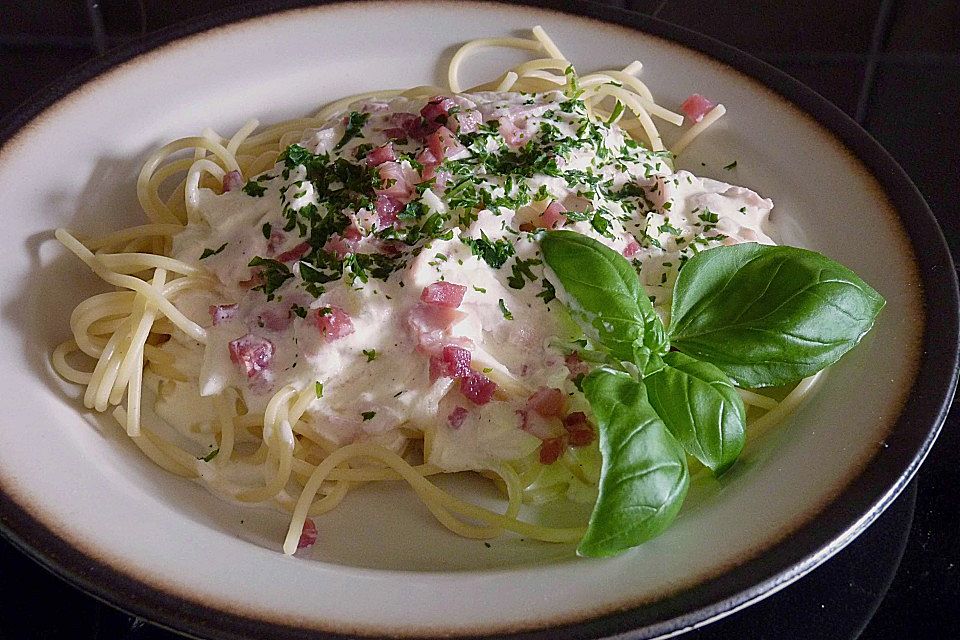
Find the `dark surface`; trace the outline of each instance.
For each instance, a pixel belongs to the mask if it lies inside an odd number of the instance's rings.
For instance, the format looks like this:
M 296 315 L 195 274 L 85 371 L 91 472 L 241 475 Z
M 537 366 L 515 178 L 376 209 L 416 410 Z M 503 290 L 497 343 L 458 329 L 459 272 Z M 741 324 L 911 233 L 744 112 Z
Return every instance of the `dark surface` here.
M 953 0 L 850 0 L 846 1 L 704 0 L 646 0 L 603 3 L 640 11 L 701 32 L 745 50 L 796 77 L 855 118 L 900 162 L 924 195 L 943 228 L 956 260 L 960 253 L 960 1 Z M 911 486 L 860 538 L 810 575 L 754 606 L 684 636 L 698 640 L 726 638 L 955 638 L 960 624 L 960 468 L 960 413 L 955 406 L 934 449 Z M 81 62 L 168 25 L 239 2 L 231 0 L 159 0 L 123 1 L 46 0 L 32 3 L 6 3 L 0 12 L 0 116 Z M 62 582 L 0 539 L 0 638 L 171 639 L 177 637 L 101 604 Z

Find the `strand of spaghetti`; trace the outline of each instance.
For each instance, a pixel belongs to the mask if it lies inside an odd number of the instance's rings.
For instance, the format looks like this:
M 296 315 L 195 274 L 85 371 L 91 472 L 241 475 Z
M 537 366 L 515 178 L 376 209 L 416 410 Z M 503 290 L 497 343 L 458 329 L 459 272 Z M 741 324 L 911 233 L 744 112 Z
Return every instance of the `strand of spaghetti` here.
M 768 429 L 772 425 L 780 422 L 790 414 L 797 409 L 821 377 L 825 371 L 821 371 L 804 379 L 773 409 L 748 425 L 747 428 L 754 439 Z
M 192 136 L 183 138 L 170 142 L 153 153 L 146 161 L 140 173 L 137 184 L 137 192 L 141 205 L 152 222 L 168 222 L 177 223 L 177 219 L 157 195 L 147 189 L 150 177 L 164 159 L 175 152 L 190 148 L 199 149 L 204 149 L 212 153 L 223 162 L 227 170 L 239 170 L 233 155 L 226 150 L 223 146 L 199 136 Z
M 272 149 L 262 153 L 253 159 L 245 169 L 245 175 L 256 176 L 273 167 L 279 154 L 279 149 Z
M 214 396 L 214 406 L 217 413 L 217 419 L 220 430 L 220 437 L 217 457 L 214 459 L 217 466 L 224 466 L 229 463 L 232 455 L 235 443 L 235 428 L 233 418 L 230 414 L 230 410 L 225 392 Z
M 746 389 L 737 388 L 737 391 L 741 398 L 746 404 L 768 410 L 768 411 L 776 408 L 779 403 L 774 399 Z
M 348 481 L 352 483 L 362 483 L 386 481 L 398 481 L 403 480 L 402 476 L 391 468 L 376 468 L 370 467 L 348 468 L 338 467 L 330 472 L 326 479 L 332 481 Z M 305 478 L 309 477 L 317 467 L 303 459 L 294 459 L 294 473 Z M 412 469 L 420 475 L 426 477 L 443 473 L 441 469 L 431 464 L 423 464 L 419 465 L 411 465 Z
M 567 59 L 543 28 L 539 25 L 535 25 L 531 30 L 533 35 L 540 43 L 545 51 L 553 58 Z
M 165 256 L 146 253 L 100 253 L 95 254 L 102 265 L 118 274 L 131 274 L 150 269 L 162 269 L 183 275 L 202 276 L 203 270 L 176 259 Z
M 671 150 L 675 156 L 678 155 L 704 131 L 723 116 L 726 112 L 725 108 L 722 104 L 718 104 L 706 114 L 700 122 L 696 123 L 681 136 L 674 144 Z
M 132 437 L 131 439 L 144 454 L 157 465 L 169 472 L 182 477 L 192 478 L 197 476 L 196 471 L 189 467 L 185 467 L 172 459 L 168 455 L 158 448 L 154 442 L 147 437 L 147 431 L 145 428 L 139 436 Z M 126 411 L 121 407 L 116 407 L 112 413 L 112 415 L 122 427 L 125 427 L 126 421 Z
M 95 358 L 99 358 L 103 351 L 103 345 L 93 341 L 91 337 L 91 325 L 95 322 L 115 315 L 122 318 L 123 313 L 128 312 L 137 294 L 127 291 L 111 292 L 96 295 L 81 302 L 72 312 L 70 320 L 70 326 L 79 349 L 89 356 Z
M 57 346 L 51 357 L 51 363 L 55 371 L 63 378 L 71 382 L 84 385 L 88 384 L 92 376 L 92 372 L 83 372 L 71 366 L 66 360 L 67 355 L 74 352 L 79 351 L 76 341 L 71 339 L 64 342 Z
M 543 45 L 538 41 L 524 38 L 502 37 L 499 38 L 483 38 L 470 41 L 461 46 L 453 56 L 448 67 L 448 81 L 450 90 L 456 93 L 463 93 L 463 86 L 459 80 L 459 69 L 465 59 L 480 48 L 513 48 L 534 51 L 543 51 Z
M 179 225 L 186 225 L 186 212 L 183 206 L 183 191 L 186 173 L 194 162 L 194 158 L 183 158 L 171 161 L 159 167 L 149 176 L 145 188 L 153 200 L 162 202 L 167 209 L 167 213 L 174 218 Z M 170 178 L 182 174 L 182 176 L 165 201 L 161 199 L 160 190 L 163 184 Z
M 380 90 L 360 93 L 340 99 L 326 105 L 318 112 L 314 116 L 315 120 L 322 122 L 328 121 L 330 117 L 340 112 L 353 103 L 370 98 L 389 97 L 400 95 L 405 90 Z
M 255 119 L 250 119 L 232 136 L 226 146 L 226 150 L 235 157 L 240 146 L 259 126 L 259 120 Z
M 182 331 L 192 338 L 203 344 L 207 341 L 207 331 L 189 319 L 170 302 L 166 297 L 159 295 L 144 281 L 134 277 L 114 273 L 104 268 L 96 256 L 80 243 L 64 229 L 57 229 L 55 235 L 62 244 L 74 253 L 84 262 L 100 277 L 107 282 L 116 286 L 132 290 L 154 300 L 160 310 L 168 318 Z
M 621 71 L 613 70 L 603 70 L 580 79 L 580 87 L 589 87 L 595 84 L 603 84 L 607 82 L 606 78 L 620 82 L 634 90 L 636 98 L 639 102 L 652 116 L 656 116 L 677 126 L 681 126 L 683 122 L 683 115 L 671 111 L 657 104 L 647 86 L 635 77 Z
M 115 379 L 109 402 L 114 405 L 118 404 L 129 382 L 135 371 L 142 375 L 144 347 L 156 316 L 156 306 L 149 300 L 144 299 L 133 330 L 125 342 L 125 353 Z M 167 272 L 163 269 L 156 269 L 151 285 L 156 289 L 160 289 L 165 282 Z M 128 400 L 128 417 L 136 423 L 136 428 L 139 432 L 139 404 L 135 413 Z M 131 423 L 128 420 L 128 430 Z
M 287 385 L 275 394 L 268 403 L 264 420 L 264 442 L 271 443 L 270 450 L 275 455 L 277 462 L 277 470 L 268 484 L 264 487 L 243 491 L 237 495 L 237 499 L 246 502 L 260 502 L 275 496 L 288 482 L 292 470 L 294 438 L 288 415 L 290 399 L 297 393 L 294 387 Z
M 662 140 L 656 127 L 637 95 L 623 90 L 622 88 L 611 85 L 601 85 L 595 88 L 595 95 L 599 96 L 608 95 L 619 99 L 634 113 L 641 125 L 649 141 L 653 151 L 662 151 L 664 148 Z
M 107 410 L 107 393 L 101 393 L 104 379 L 112 369 L 119 366 L 119 360 L 116 356 L 122 344 L 123 336 L 130 324 L 129 318 L 124 321 L 120 329 L 111 336 L 107 342 L 92 374 L 91 380 L 84 394 L 84 406 L 103 412 Z
M 291 120 L 269 126 L 259 133 L 247 137 L 237 148 L 237 153 L 250 153 L 249 150 L 268 145 L 275 145 L 281 136 L 285 133 L 292 130 L 298 130 L 302 131 L 317 126 L 323 123 L 316 117 L 310 118 L 303 118 Z
M 100 237 L 81 241 L 92 251 L 109 250 L 111 247 L 137 239 L 158 237 L 171 237 L 182 231 L 184 227 L 179 224 L 145 224 L 119 230 Z
M 284 553 L 291 554 L 295 552 L 307 510 L 320 485 L 335 466 L 352 457 L 363 456 L 379 459 L 402 475 L 407 482 L 420 494 L 426 496 L 433 502 L 449 510 L 474 519 L 501 527 L 538 540 L 557 542 L 573 542 L 582 537 L 585 528 L 554 528 L 544 527 L 509 518 L 481 507 L 467 503 L 443 491 L 418 474 L 411 471 L 410 465 L 394 452 L 367 443 L 353 443 L 336 451 L 319 464 L 305 486 L 298 501 L 284 545 Z
M 502 81 L 498 85 L 495 90 L 501 92 L 509 91 L 513 86 L 516 82 L 518 78 L 518 74 L 512 71 L 508 71 L 505 75 Z
M 555 69 L 562 72 L 571 64 L 568 60 L 561 58 L 538 58 L 518 64 L 511 69 L 521 77 L 533 70 Z
M 322 498 L 313 502 L 310 507 L 307 513 L 308 516 L 318 516 L 328 512 L 337 507 L 352 487 L 349 482 L 338 482 L 333 483 L 328 493 Z M 297 500 L 291 497 L 284 492 L 284 493 L 277 497 L 276 504 L 283 510 L 288 513 L 292 514 L 297 504 Z
M 141 405 L 142 381 L 144 362 L 144 351 L 142 346 L 135 351 L 134 368 L 131 375 L 128 380 L 127 387 L 128 391 L 127 398 L 127 412 L 126 431 L 128 436 L 135 437 L 139 435 L 141 431 Z
M 206 158 L 202 158 L 195 161 L 189 169 L 185 185 L 184 200 L 188 216 L 188 222 L 199 222 L 200 190 L 200 183 L 203 172 L 207 172 L 222 184 L 226 172 L 217 164 Z M 234 157 L 234 164 L 237 164 Z

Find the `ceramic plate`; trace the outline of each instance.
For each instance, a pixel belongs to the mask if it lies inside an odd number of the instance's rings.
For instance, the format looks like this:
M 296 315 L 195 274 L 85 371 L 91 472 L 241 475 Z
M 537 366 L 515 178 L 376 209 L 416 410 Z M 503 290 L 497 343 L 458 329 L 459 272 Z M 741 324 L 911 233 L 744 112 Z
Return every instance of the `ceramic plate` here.
M 912 476 L 935 438 L 954 389 L 957 351 L 957 296 L 952 264 L 932 216 L 902 171 L 862 130 L 816 95 L 769 67 L 718 43 L 654 20 L 605 9 L 582 9 L 588 16 L 494 3 L 438 2 L 385 3 L 337 3 L 256 16 L 237 13 L 196 24 L 82 71 L 17 119 L 0 153 L 3 228 L 0 276 L 3 321 L 0 327 L 4 414 L 0 434 L 0 513 L 4 533 L 41 563 L 100 598 L 161 624 L 199 636 L 288 638 L 315 632 L 414 635 L 519 633 L 544 638 L 592 638 L 633 631 L 635 638 L 668 634 L 707 621 L 773 592 L 823 562 L 871 522 Z M 405 486 L 373 487 L 351 494 L 338 511 L 319 519 L 320 544 L 292 558 L 279 553 L 287 518 L 270 510 L 244 509 L 219 501 L 198 485 L 169 476 L 146 460 L 117 428 L 83 411 L 76 387 L 62 383 L 49 366 L 49 353 L 67 335 L 70 309 L 102 285 L 52 240 L 52 228 L 63 226 L 89 234 L 141 223 L 133 184 L 143 158 L 160 143 L 210 127 L 227 133 L 252 116 L 269 121 L 311 112 L 324 102 L 360 91 L 441 82 L 451 52 L 466 39 L 515 33 L 542 24 L 582 72 L 642 60 L 643 77 L 664 105 L 676 107 L 692 91 L 724 102 L 730 114 L 691 147 L 682 164 L 698 173 L 745 185 L 774 200 L 780 239 L 820 251 L 856 270 L 889 301 L 873 333 L 825 376 L 816 395 L 778 429 L 752 440 L 740 463 L 721 480 L 695 481 L 680 517 L 663 537 L 607 561 L 577 559 L 571 548 L 504 537 L 489 544 L 457 537 L 438 526 Z M 518 58 L 498 54 L 468 63 L 467 80 L 484 80 Z M 493 499 L 483 486 L 459 483 L 482 502 Z

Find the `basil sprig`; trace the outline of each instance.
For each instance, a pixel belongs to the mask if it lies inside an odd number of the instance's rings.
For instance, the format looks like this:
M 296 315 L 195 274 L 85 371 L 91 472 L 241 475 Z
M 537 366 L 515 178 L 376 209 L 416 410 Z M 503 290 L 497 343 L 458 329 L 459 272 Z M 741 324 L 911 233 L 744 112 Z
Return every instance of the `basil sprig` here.
M 570 231 L 545 231 L 540 238 L 544 260 L 559 281 L 559 290 L 596 349 L 607 354 L 607 363 L 583 380 L 583 389 L 598 425 L 603 462 L 598 499 L 577 553 L 586 556 L 610 556 L 655 537 L 669 525 L 681 507 L 688 482 L 684 451 L 719 475 L 733 464 L 744 446 L 746 410 L 734 384 L 751 388 L 786 384 L 804 378 L 835 362 L 866 335 L 886 301 L 852 271 L 816 252 L 796 248 L 749 243 L 702 251 L 687 262 L 674 287 L 670 330 L 663 326 L 630 264 L 621 255 L 589 237 Z

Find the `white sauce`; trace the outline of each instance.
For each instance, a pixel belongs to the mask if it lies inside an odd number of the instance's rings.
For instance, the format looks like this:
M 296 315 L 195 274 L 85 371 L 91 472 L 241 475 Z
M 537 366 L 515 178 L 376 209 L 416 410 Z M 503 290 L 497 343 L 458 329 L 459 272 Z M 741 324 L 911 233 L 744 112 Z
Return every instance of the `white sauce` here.
M 185 337 L 165 348 L 176 350 L 180 370 L 197 377 L 200 396 L 208 397 L 233 387 L 252 411 L 262 411 L 273 394 L 286 384 L 302 390 L 323 383 L 323 396 L 313 401 L 303 419 L 319 435 L 335 443 L 396 436 L 399 426 L 413 427 L 431 435 L 430 462 L 446 470 L 495 468 L 500 462 L 530 455 L 542 440 L 521 428 L 517 412 L 540 387 L 559 388 L 571 397 L 571 410 L 583 402 L 569 375 L 557 338 L 569 340 L 579 336 L 557 300 L 547 305 L 541 297 L 543 265 L 531 267 L 536 279 L 519 289 L 509 286 L 515 260 L 538 260 L 538 246 L 532 234 L 518 231 L 521 225 L 535 220 L 551 200 L 560 201 L 569 212 L 604 211 L 599 225 L 591 219 L 570 222 L 565 226 L 594 238 L 617 251 L 631 253 L 645 287 L 658 306 L 665 306 L 681 263 L 696 250 L 744 241 L 773 243 L 765 231 L 772 203 L 747 189 L 671 169 L 661 157 L 626 143 L 618 127 L 598 126 L 594 137 L 564 153 L 557 161 L 561 176 L 538 173 L 521 179 L 531 196 L 544 188 L 547 198 L 512 209 L 507 205 L 482 209 L 470 220 L 448 200 L 450 187 L 465 176 L 455 175 L 445 191 L 434 186 L 415 196 L 426 212 L 448 215 L 449 239 L 433 239 L 386 279 L 329 281 L 319 299 L 303 290 L 299 264 L 291 261 L 293 275 L 268 302 L 265 292 L 250 289 L 250 261 L 257 256 L 276 257 L 304 242 L 295 228 L 270 241 L 262 229 L 282 230 L 287 221 L 283 211 L 322 204 L 302 165 L 294 168 L 284 178 L 282 161 L 259 183 L 265 190 L 259 198 L 237 190 L 220 195 L 203 188 L 198 204 L 202 219 L 175 238 L 174 257 L 207 268 L 222 284 L 217 293 L 184 295 L 176 302 L 194 320 L 207 327 L 209 340 L 205 350 Z M 499 384 L 496 399 L 479 407 L 463 396 L 449 377 L 430 382 L 429 360 L 408 320 L 425 286 L 441 281 L 468 287 L 459 310 L 466 315 L 446 333 L 447 340 L 469 341 L 474 367 Z M 487 93 L 457 98 L 461 114 L 476 109 L 486 122 L 508 117 L 536 143 L 551 126 L 557 141 L 584 139 L 591 133 L 577 135 L 585 120 L 583 111 L 563 111 L 564 95 L 556 93 L 536 97 Z M 363 105 L 371 113 L 359 134 L 336 150 L 347 129 L 343 115 L 305 136 L 300 144 L 310 152 L 352 159 L 359 145 L 380 146 L 389 140 L 384 130 L 396 126 L 393 113 L 419 113 L 425 103 L 401 99 Z M 268 368 L 251 378 L 230 358 L 229 343 L 249 333 L 271 341 L 275 349 Z M 348 313 L 355 331 L 337 340 L 327 341 L 314 323 L 315 310 L 333 305 Z M 493 268 L 461 240 L 469 238 L 509 241 L 515 252 L 500 269 Z M 210 418 L 210 403 L 187 403 L 177 398 L 173 404 L 190 407 L 191 417 L 177 418 L 170 401 L 160 401 L 159 412 L 179 429 L 196 430 L 196 423 Z M 377 214 L 371 208 L 353 212 L 362 234 L 356 252 L 375 253 Z M 476 189 L 505 196 L 503 177 L 475 172 Z M 209 305 L 239 304 L 235 317 L 212 325 Z M 568 183 L 567 171 L 591 172 L 603 190 Z M 495 155 L 505 150 L 503 136 L 491 134 L 479 147 Z M 459 428 L 451 428 L 446 418 L 459 406 L 469 411 Z M 414 153 L 423 145 L 411 140 L 394 148 Z M 467 162 L 475 154 L 466 148 L 448 159 Z M 223 246 L 223 251 L 199 261 L 202 251 Z M 635 195 L 617 198 L 609 195 L 626 187 Z M 304 319 L 291 312 L 293 304 L 308 312 Z M 411 163 L 404 160 L 406 174 L 416 176 Z M 587 485 L 571 483 L 571 495 Z M 279 319 L 264 322 L 265 312 Z

